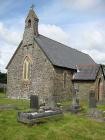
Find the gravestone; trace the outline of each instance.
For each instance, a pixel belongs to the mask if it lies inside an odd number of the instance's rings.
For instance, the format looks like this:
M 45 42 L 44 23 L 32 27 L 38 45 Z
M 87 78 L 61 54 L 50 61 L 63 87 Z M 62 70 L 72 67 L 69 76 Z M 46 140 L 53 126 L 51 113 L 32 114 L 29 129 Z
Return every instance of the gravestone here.
M 89 107 L 90 109 L 88 113 L 89 117 L 91 117 L 97 120 L 98 121 L 104 121 L 103 112 L 103 111 L 97 109 L 96 106 L 97 108 L 96 104 L 95 91 L 96 90 L 91 89 L 89 92 Z
M 63 112 L 60 110 L 47 110 L 49 111 L 40 112 L 42 113 L 38 112 L 30 112 L 32 113 L 28 112 L 18 112 L 17 118 L 18 122 L 19 122 L 31 125 L 36 124 L 38 124 L 42 122 L 43 123 L 44 122 L 48 122 L 46 121 L 50 119 L 48 118 L 52 119 L 50 118 L 54 118 L 58 120 L 59 118 L 63 117 Z
M 54 98 L 55 97 L 51 96 L 49 98 L 48 96 L 47 107 L 53 109 L 54 109 L 56 105 L 55 104 Z
M 89 93 L 89 107 L 92 108 L 96 108 L 96 101 L 95 94 L 95 90 L 90 90 Z
M 70 110 L 72 111 L 70 112 L 76 113 L 80 110 L 79 99 L 77 99 L 77 94 L 76 93 L 77 91 L 78 90 L 73 87 L 72 90 L 72 105 Z
M 30 108 L 35 109 L 37 109 L 38 111 L 39 107 L 39 100 L 37 95 L 31 95 L 30 98 Z

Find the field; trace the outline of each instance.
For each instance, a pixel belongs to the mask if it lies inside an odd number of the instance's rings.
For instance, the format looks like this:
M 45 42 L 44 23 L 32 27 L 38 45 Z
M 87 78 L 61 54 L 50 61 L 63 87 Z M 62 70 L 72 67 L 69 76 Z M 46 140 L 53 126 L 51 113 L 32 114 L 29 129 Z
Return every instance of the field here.
M 17 112 L 20 110 L 13 109 L 11 110 L 0 110 L 0 140 L 105 140 L 105 123 L 100 123 L 93 120 L 91 120 L 82 115 L 74 115 L 70 113 L 65 113 L 63 117 L 59 120 L 53 119 L 55 120 L 48 120 L 48 122 L 46 123 L 41 124 L 37 126 L 28 126 L 17 122 Z M 18 107 L 18 109 L 23 110 L 27 110 L 25 109 L 29 108 L 29 102 L 24 100 L 16 100 L 6 99 L 4 95 L 5 94 L 0 94 L 0 105 L 3 104 L 12 104 Z

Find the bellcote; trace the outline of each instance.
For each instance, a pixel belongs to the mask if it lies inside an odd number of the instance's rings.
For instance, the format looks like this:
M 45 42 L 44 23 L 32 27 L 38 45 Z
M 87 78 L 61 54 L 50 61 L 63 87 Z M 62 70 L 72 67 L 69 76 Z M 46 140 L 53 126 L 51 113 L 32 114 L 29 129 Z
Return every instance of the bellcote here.
M 36 14 L 33 9 L 32 7 L 29 11 L 28 15 L 25 21 L 25 28 L 26 28 L 30 29 L 29 28 L 33 29 L 35 37 L 36 36 L 38 36 L 38 24 L 39 20 Z
M 25 28 L 23 36 L 23 45 L 33 44 L 34 38 L 35 37 L 37 37 L 39 35 L 38 30 L 38 24 L 39 20 L 36 14 L 33 9 L 33 7 L 30 8 L 32 9 L 30 9 L 27 17 L 25 21 Z

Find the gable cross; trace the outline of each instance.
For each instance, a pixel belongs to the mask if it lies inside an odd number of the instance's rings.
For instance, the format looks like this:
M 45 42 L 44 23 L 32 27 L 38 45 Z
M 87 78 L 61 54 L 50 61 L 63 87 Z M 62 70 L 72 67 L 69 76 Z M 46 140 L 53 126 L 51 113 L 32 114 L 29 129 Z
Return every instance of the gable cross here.
M 35 6 L 33 3 L 32 6 L 30 8 L 33 10 Z

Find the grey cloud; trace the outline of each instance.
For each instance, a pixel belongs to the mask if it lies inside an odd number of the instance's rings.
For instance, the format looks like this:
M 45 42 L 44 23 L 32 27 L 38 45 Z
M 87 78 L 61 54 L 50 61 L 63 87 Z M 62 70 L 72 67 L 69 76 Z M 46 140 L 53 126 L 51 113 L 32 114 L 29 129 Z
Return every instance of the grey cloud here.
M 105 5 L 105 1 L 103 0 L 59 0 L 62 1 L 64 6 L 67 8 L 74 8 L 76 11 L 76 9 L 79 10 L 88 10 L 86 9 L 90 10 L 88 9 L 94 9 L 99 10 L 100 8 L 100 10 L 104 9 Z

